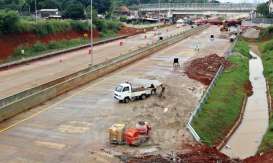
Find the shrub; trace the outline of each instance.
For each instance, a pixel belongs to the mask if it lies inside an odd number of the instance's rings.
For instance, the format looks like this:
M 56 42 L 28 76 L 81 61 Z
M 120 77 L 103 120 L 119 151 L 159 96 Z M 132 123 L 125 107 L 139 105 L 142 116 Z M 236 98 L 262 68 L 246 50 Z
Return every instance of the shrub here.
M 102 31 L 107 28 L 107 25 L 104 20 L 100 19 L 99 19 L 94 22 L 96 25 L 96 26 L 99 31 Z
M 125 16 L 121 16 L 120 19 L 121 22 L 127 22 L 127 17 Z
M 14 32 L 17 32 L 17 28 L 16 24 L 17 24 L 19 20 L 19 16 L 17 12 L 13 11 L 0 11 L 0 34 L 6 34 Z
M 50 20 L 46 21 L 38 21 L 37 24 L 34 24 L 34 32 L 37 34 L 42 36 L 55 33 L 68 31 L 72 29 L 71 26 L 70 22 L 68 21 L 53 20 Z
M 32 51 L 35 52 L 41 52 L 46 50 L 47 49 L 46 45 L 40 42 L 35 43 L 32 47 Z
M 84 21 L 86 22 L 80 21 L 71 20 L 70 23 L 73 30 L 81 32 L 79 31 L 88 31 L 89 30 L 89 26 L 88 22 Z
M 270 51 L 273 51 L 273 40 L 271 40 L 267 42 L 262 45 L 261 48 L 263 53 Z
M 261 39 L 266 38 L 270 38 L 273 34 L 273 26 L 270 26 L 266 28 L 262 30 L 261 29 L 260 36 Z
M 121 23 L 119 21 L 113 20 L 110 20 L 106 21 L 107 28 L 110 30 L 114 31 L 118 31 L 120 29 Z

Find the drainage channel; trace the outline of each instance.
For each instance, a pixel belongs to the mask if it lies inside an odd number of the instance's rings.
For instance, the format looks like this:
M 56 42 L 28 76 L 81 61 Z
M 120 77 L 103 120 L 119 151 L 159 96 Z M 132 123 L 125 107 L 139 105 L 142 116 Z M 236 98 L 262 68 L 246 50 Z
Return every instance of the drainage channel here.
M 221 152 L 222 152 L 229 156 L 233 158 L 239 158 L 243 159 L 256 154 L 257 150 L 268 127 L 268 118 L 269 120 L 268 111 L 268 107 L 266 89 L 266 81 L 263 74 L 263 66 L 261 58 L 253 52 L 251 50 L 250 53 L 254 59 L 250 59 L 249 64 L 249 71 L 250 75 L 249 78 L 252 84 L 253 88 L 253 95 L 248 98 L 242 122 L 238 129 L 237 129 Z

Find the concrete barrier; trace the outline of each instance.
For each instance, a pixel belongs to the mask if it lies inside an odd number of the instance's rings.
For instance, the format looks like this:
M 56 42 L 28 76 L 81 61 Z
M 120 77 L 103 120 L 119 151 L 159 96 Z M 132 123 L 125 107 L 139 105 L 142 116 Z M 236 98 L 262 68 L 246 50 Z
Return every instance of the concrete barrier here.
M 117 57 L 110 60 L 102 63 L 80 71 L 76 73 L 63 77 L 47 83 L 24 91 L 12 96 L 0 100 L 0 121 L 5 120 L 17 114 L 39 105 L 62 94 L 87 83 L 98 78 L 110 73 L 120 68 L 132 63 L 145 57 L 167 47 L 180 41 L 194 34 L 196 34 L 207 28 L 209 26 L 201 26 L 184 33 L 176 37 L 161 41 L 156 44 L 140 49 L 128 54 Z

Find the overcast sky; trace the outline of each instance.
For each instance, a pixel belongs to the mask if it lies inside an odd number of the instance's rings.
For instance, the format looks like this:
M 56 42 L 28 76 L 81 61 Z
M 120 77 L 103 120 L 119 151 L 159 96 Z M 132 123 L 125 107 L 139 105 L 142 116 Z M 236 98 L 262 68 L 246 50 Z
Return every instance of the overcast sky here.
M 226 2 L 239 3 L 246 2 L 250 3 L 259 2 L 263 2 L 267 0 L 219 0 L 222 2 Z

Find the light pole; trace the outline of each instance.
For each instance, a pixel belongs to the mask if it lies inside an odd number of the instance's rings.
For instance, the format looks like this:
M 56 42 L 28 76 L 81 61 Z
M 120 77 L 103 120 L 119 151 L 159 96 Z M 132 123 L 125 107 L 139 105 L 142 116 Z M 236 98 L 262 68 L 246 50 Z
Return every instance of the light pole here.
M 35 21 L 37 24 L 37 0 L 35 0 Z
M 91 10 L 90 9 L 91 14 L 89 15 L 91 15 L 90 20 L 91 23 L 90 28 L 90 66 L 93 66 L 93 0 L 90 0 L 90 4 Z
M 158 0 L 158 4 L 159 10 L 158 14 L 159 22 L 160 24 L 160 13 L 161 7 L 160 0 Z

